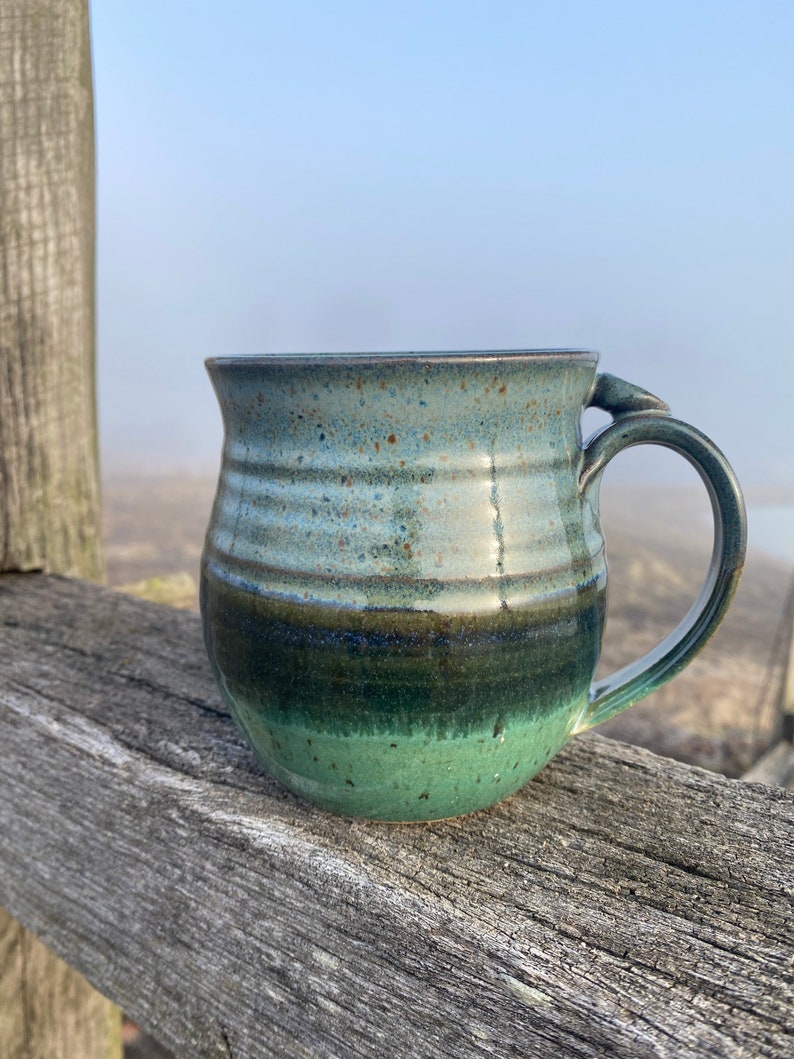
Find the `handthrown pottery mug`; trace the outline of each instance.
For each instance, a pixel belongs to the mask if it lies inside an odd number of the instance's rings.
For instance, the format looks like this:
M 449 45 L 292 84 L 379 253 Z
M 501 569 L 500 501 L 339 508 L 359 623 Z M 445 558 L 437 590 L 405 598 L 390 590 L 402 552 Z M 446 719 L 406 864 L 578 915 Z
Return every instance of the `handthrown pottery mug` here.
M 700 431 L 670 417 L 666 404 L 645 391 L 597 370 L 596 353 L 565 351 L 288 355 L 210 359 L 207 366 L 222 409 L 225 435 L 221 473 L 202 562 L 201 599 L 206 645 L 223 698 L 267 770 L 293 791 L 335 813 L 384 820 L 433 820 L 485 808 L 518 790 L 574 735 L 600 723 L 660 686 L 687 665 L 721 621 L 739 578 L 746 540 L 743 502 L 734 475 L 720 451 Z M 643 442 L 673 448 L 697 468 L 711 495 L 715 526 L 714 555 L 702 594 L 677 629 L 644 659 L 593 685 L 606 613 L 606 564 L 597 508 L 602 471 L 620 450 Z M 607 410 L 614 420 L 583 446 L 579 419 L 588 405 Z

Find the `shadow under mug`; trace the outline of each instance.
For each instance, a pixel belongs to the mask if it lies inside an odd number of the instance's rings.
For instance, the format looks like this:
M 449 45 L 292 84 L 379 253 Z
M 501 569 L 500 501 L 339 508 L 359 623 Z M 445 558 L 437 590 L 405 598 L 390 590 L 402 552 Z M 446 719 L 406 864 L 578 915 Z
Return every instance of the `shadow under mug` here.
M 525 784 L 574 735 L 598 724 L 656 689 L 688 664 L 718 626 L 736 588 L 747 540 L 743 501 L 734 474 L 717 447 L 696 429 L 671 417 L 665 403 L 638 387 L 597 371 L 597 354 L 578 351 L 312 355 L 216 358 L 206 362 L 226 426 L 222 466 L 202 560 L 201 601 L 206 646 L 221 693 L 256 754 L 274 776 L 298 794 L 337 814 L 385 820 L 433 820 L 492 806 Z M 601 473 L 618 451 L 640 443 L 671 447 L 696 467 L 710 494 L 714 516 L 714 552 L 702 593 L 678 628 L 642 659 L 593 685 L 604 626 L 607 574 L 598 507 Z M 614 420 L 583 445 L 580 422 L 584 407 L 606 409 Z

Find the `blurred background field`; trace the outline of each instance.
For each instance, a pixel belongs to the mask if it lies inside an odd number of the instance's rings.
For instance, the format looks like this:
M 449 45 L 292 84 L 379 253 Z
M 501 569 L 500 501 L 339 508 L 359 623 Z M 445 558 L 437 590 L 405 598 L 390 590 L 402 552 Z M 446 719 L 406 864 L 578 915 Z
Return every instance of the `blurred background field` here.
M 649 389 L 721 445 L 750 495 L 752 548 L 737 601 L 712 645 L 684 675 L 602 730 L 735 775 L 769 734 L 775 669 L 769 667 L 794 552 L 794 507 L 790 407 L 794 384 L 794 316 L 790 313 L 792 152 L 786 105 L 792 94 L 792 6 L 668 4 L 647 10 L 624 2 L 536 6 L 523 4 L 278 5 L 238 3 L 233 18 L 178 0 L 169 5 L 94 5 L 98 191 L 99 401 L 111 583 L 195 608 L 197 565 L 212 498 L 222 424 L 201 359 L 226 354 L 322 350 L 573 348 L 601 350 L 600 367 Z M 691 468 L 672 454 L 645 447 L 622 455 L 606 474 L 603 507 L 611 572 L 611 608 L 602 668 L 630 661 L 677 623 L 700 588 L 710 552 L 707 499 Z

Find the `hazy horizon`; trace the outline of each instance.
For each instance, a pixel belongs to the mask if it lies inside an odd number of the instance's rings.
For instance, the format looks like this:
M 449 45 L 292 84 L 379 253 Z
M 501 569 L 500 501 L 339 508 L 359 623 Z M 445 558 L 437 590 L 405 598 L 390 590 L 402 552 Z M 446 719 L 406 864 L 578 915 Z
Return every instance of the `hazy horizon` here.
M 176 0 L 165 6 L 146 1 L 133 7 L 95 4 L 92 11 L 98 147 L 98 370 L 102 452 L 105 466 L 216 468 L 221 440 L 220 417 L 201 361 L 205 356 L 243 352 L 572 347 L 599 349 L 602 367 L 656 393 L 723 447 L 745 486 L 794 484 L 790 418 L 794 386 L 791 278 L 794 273 L 794 155 L 789 108 L 794 82 L 790 54 L 794 8 L 782 3 L 561 4 L 543 8 L 521 3 L 402 5 L 232 2 L 219 19 L 217 9 Z M 615 478 L 684 481 L 695 474 L 672 454 L 642 451 L 620 456 Z

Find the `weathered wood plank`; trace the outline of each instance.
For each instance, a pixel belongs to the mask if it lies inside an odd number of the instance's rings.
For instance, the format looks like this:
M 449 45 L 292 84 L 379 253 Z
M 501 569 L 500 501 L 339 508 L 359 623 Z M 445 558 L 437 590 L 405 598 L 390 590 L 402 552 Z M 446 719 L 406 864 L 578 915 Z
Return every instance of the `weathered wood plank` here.
M 775 1057 L 793 1055 L 792 1006 L 794 1002 L 791 853 L 794 836 L 794 799 L 787 791 L 735 782 L 590 735 L 578 738 L 524 791 L 499 807 L 464 819 L 428 825 L 383 825 L 342 820 L 305 806 L 258 770 L 214 691 L 196 617 L 64 579 L 33 575 L 0 576 L 0 902 L 176 1052 L 193 1056 L 464 1056 Z

